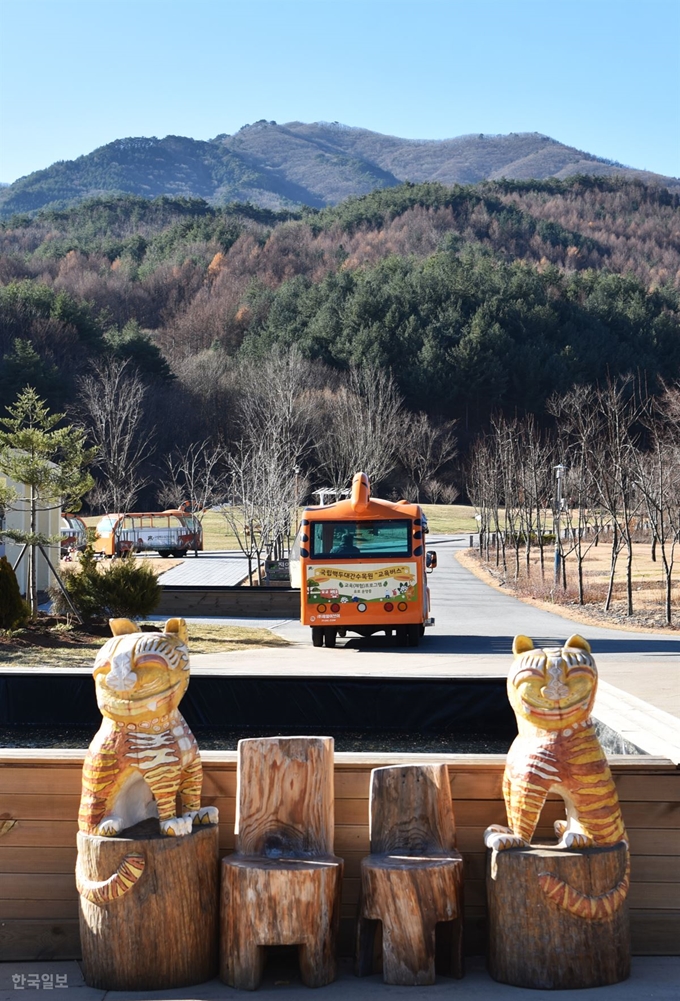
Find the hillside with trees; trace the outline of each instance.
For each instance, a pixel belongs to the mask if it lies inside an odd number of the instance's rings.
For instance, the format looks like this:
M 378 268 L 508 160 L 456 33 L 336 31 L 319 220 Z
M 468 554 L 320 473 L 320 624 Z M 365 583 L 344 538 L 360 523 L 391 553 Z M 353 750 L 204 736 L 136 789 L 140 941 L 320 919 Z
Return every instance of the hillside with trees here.
M 99 447 L 98 492 L 89 499 L 95 508 L 105 507 L 112 483 L 131 484 L 130 505 L 141 498 L 150 506 L 188 489 L 165 463 L 191 449 L 215 470 L 254 454 L 269 440 L 279 468 L 296 469 L 296 491 L 343 479 L 343 464 L 360 461 L 347 429 L 358 412 L 379 452 L 370 459 L 384 487 L 434 498 L 466 486 L 454 455 L 463 460 L 469 444 L 494 414 L 552 422 L 546 401 L 576 385 L 602 384 L 630 374 L 652 395 L 680 379 L 680 196 L 636 181 L 583 176 L 564 181 L 490 181 L 475 185 L 403 184 L 327 207 L 279 211 L 236 203 L 218 208 L 196 198 L 99 197 L 66 209 L 13 217 L 0 225 L 0 411 L 28 384 L 54 409 L 69 407 Z M 408 462 L 434 442 L 429 480 Z M 250 439 L 259 409 L 277 416 Z
M 406 140 L 336 123 L 278 123 L 261 120 L 230 135 L 222 134 L 207 142 L 180 136 L 121 138 L 71 161 L 61 161 L 17 180 L 0 191 L 0 219 L 16 213 L 33 213 L 46 207 L 61 208 L 98 195 L 127 193 L 151 199 L 161 196 L 204 199 L 216 207 L 238 200 L 273 209 L 307 206 L 319 208 L 407 181 L 412 183 L 471 184 L 497 179 L 563 179 L 577 175 L 635 179 L 680 193 L 680 181 L 619 164 L 570 147 L 539 133 L 515 133 L 508 135 L 468 135 L 446 140 Z

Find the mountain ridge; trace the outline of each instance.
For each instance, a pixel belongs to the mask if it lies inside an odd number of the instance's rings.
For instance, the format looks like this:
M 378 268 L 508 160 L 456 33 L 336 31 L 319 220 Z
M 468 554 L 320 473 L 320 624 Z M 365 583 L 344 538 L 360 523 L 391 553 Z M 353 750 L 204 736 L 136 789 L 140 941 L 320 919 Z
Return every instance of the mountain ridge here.
M 484 180 L 565 178 L 578 174 L 633 177 L 680 193 L 680 180 L 619 164 L 566 145 L 541 133 L 511 133 L 507 135 L 470 134 L 441 140 L 403 139 L 340 123 L 284 123 L 263 120 L 245 126 L 232 135 L 221 134 L 208 141 L 179 136 L 122 138 L 115 140 L 73 160 L 59 161 L 0 189 L 0 216 L 5 218 L 18 213 L 34 213 L 45 207 L 63 207 L 102 194 L 136 194 L 151 198 L 161 195 L 199 197 L 216 206 L 238 200 L 273 209 L 302 205 L 319 208 L 379 189 L 408 182 L 436 181 L 446 185 L 477 183 Z

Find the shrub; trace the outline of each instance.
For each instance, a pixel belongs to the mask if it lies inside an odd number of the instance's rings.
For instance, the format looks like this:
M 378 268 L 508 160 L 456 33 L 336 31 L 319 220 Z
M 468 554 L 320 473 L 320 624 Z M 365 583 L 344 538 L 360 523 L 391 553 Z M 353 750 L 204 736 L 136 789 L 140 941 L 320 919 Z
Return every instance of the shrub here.
M 29 614 L 26 604 L 22 598 L 15 572 L 6 557 L 2 556 L 0 560 L 0 629 L 15 629 L 25 624 Z
M 143 618 L 151 614 L 160 601 L 161 590 L 155 573 L 150 567 L 138 564 L 133 558 L 117 560 L 104 567 L 95 559 L 92 547 L 88 545 L 80 559 L 80 567 L 69 567 L 62 575 L 65 588 L 74 606 L 85 621 L 98 617 L 126 617 L 134 619 Z M 60 590 L 52 588 L 53 611 L 66 614 L 70 610 Z

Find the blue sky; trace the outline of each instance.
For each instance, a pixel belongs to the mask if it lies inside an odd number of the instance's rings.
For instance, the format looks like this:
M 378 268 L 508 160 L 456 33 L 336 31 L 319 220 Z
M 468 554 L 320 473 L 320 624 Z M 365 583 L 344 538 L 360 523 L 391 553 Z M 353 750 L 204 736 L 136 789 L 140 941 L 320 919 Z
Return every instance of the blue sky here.
M 0 180 L 8 182 L 61 159 L 72 159 L 119 137 L 177 134 L 205 140 L 263 118 L 278 121 L 337 121 L 407 138 L 444 138 L 469 133 L 539 132 L 589 152 L 633 166 L 680 176 L 680 0 L 0 0 Z

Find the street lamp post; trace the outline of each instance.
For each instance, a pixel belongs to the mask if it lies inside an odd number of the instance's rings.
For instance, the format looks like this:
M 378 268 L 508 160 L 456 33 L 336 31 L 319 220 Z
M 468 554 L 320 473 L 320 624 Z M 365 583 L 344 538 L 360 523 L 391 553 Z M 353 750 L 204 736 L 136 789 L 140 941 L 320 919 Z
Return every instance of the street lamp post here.
M 560 521 L 560 517 L 562 505 L 562 480 L 565 470 L 564 465 L 560 464 L 554 467 L 556 475 L 556 502 L 554 522 L 555 542 L 554 569 L 554 585 L 556 588 L 560 580 L 561 560 Z

